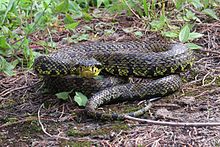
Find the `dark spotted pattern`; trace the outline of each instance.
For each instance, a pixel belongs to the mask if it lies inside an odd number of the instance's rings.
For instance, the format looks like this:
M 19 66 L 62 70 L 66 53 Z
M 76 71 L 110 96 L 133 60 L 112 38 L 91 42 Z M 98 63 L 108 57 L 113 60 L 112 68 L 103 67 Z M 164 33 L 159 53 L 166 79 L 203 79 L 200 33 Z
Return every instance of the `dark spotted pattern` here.
M 44 76 L 47 84 L 54 88 L 64 87 L 62 84 L 72 83 L 75 91 L 84 91 L 89 94 L 94 93 L 88 103 L 86 107 L 88 114 L 94 117 L 99 118 L 123 119 L 125 115 L 113 114 L 103 114 L 95 110 L 101 105 L 109 102 L 113 100 L 132 100 L 166 96 L 167 95 L 177 90 L 181 85 L 181 81 L 178 75 L 171 75 L 180 72 L 191 66 L 194 60 L 192 51 L 184 45 L 179 43 L 173 44 L 167 44 L 132 41 L 129 42 L 114 42 L 81 44 L 52 53 L 46 56 L 41 56 L 36 59 L 34 64 L 34 68 L 37 73 Z M 105 73 L 114 75 L 119 78 L 107 77 L 102 80 L 96 81 L 93 79 L 83 79 L 70 77 L 68 80 L 65 76 L 69 75 L 77 75 L 76 68 L 82 64 L 89 64 L 89 66 L 94 64 L 103 68 L 102 72 Z M 148 108 L 144 108 L 136 112 L 127 114 L 131 116 L 137 116 L 143 114 Z M 123 78 L 131 76 L 136 77 L 140 77 L 141 80 L 137 82 L 128 82 L 127 78 Z M 154 81 L 148 82 L 143 78 L 148 77 L 165 77 Z M 56 83 L 60 81 L 61 85 Z M 166 77 L 163 76 L 170 75 Z

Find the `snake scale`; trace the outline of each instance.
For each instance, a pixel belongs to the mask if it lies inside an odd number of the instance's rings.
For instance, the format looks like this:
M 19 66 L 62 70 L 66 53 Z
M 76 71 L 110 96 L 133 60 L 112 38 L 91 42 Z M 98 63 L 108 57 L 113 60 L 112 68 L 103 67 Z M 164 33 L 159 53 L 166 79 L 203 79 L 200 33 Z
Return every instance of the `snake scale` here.
M 162 97 L 172 93 L 179 89 L 181 85 L 181 78 L 176 73 L 183 71 L 192 65 L 194 59 L 192 50 L 188 49 L 185 45 L 180 43 L 170 44 L 166 44 L 157 42 L 139 41 L 130 41 L 126 42 L 99 42 L 84 44 L 78 44 L 47 55 L 42 55 L 35 59 L 34 68 L 36 73 L 43 76 L 46 84 L 52 89 L 57 88 L 65 89 L 71 87 L 77 91 L 82 91 L 91 96 L 86 106 L 86 110 L 89 115 L 97 118 L 110 119 L 124 119 L 124 115 L 134 116 L 138 116 L 144 113 L 147 110 L 144 108 L 140 110 L 126 114 L 105 114 L 95 110 L 99 107 L 99 106 L 110 102 L 113 100 L 139 100 L 148 99 L 156 97 Z M 96 80 L 92 78 L 77 77 L 82 71 L 81 67 L 88 66 L 94 67 L 94 73 L 100 73 L 97 70 L 102 69 L 101 72 L 104 76 L 104 78 L 100 80 Z M 146 78 L 149 77 L 156 79 L 149 82 Z

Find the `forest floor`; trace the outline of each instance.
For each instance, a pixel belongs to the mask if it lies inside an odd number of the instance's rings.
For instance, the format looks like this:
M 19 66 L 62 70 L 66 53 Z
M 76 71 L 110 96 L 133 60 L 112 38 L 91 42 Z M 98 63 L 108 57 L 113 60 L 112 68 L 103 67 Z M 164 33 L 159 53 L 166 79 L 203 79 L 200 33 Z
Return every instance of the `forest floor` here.
M 137 145 L 150 146 L 171 145 L 175 146 L 179 145 L 194 146 L 220 146 L 220 126 L 189 127 L 185 126 L 176 126 L 149 124 L 131 120 L 121 121 L 98 121 L 84 115 L 84 109 L 77 106 L 73 101 L 62 101 L 51 94 L 42 93 L 42 82 L 33 71 L 23 70 L 17 67 L 16 72 L 16 76 L 8 77 L 0 75 L 0 140 L 2 146 L 12 145 L 17 146 L 63 146 L 67 145 L 76 146 L 90 146 L 94 145 L 107 146 L 139 146 Z M 203 47 L 199 50 L 195 50 L 196 61 L 192 68 L 187 73 L 183 74 L 184 83 L 180 90 L 174 94 L 153 103 L 153 105 L 148 114 L 142 117 L 149 119 L 161 121 L 174 122 L 192 122 L 196 123 L 201 122 L 207 123 L 216 122 L 220 122 L 220 21 L 211 20 L 206 23 L 196 23 L 193 29 L 197 32 L 204 34 L 204 36 L 194 42 Z M 118 41 L 137 40 L 137 38 L 134 34 L 123 31 L 126 28 L 141 31 L 144 35 L 138 38 L 140 40 L 160 41 L 158 40 L 168 41 L 159 34 L 154 32 L 145 31 L 143 24 L 138 18 L 126 16 L 109 16 L 103 13 L 104 16 L 93 20 L 89 22 L 81 22 L 76 31 L 79 33 L 89 33 L 89 41 Z M 58 48 L 63 48 L 64 44 L 71 45 L 67 40 L 62 40 L 68 36 L 75 35 L 67 31 L 63 31 L 62 28 L 52 28 L 58 30 L 57 33 L 51 33 L 53 41 L 57 43 Z M 107 105 L 102 107 L 105 110 L 119 111 L 122 112 L 131 110 L 136 108 L 139 102 L 129 103 L 125 102 L 123 103 Z M 33 40 L 49 40 L 47 31 L 43 32 L 36 32 L 29 37 Z M 30 48 L 41 51 L 45 49 L 40 46 L 33 44 Z M 83 36 L 78 41 L 83 40 Z

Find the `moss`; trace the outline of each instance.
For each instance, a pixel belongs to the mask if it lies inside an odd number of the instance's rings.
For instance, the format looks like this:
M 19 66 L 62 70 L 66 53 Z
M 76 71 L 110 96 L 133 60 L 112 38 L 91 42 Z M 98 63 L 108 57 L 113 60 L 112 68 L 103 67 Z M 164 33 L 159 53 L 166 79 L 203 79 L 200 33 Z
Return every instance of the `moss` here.
M 214 78 L 215 77 L 209 76 L 207 76 L 204 81 L 204 84 L 208 84 L 212 82 Z M 215 82 L 216 82 L 216 81 L 215 80 Z
M 0 108 L 0 109 L 7 108 L 5 107 L 10 107 L 16 104 L 16 100 L 15 102 L 12 98 L 7 98 L 7 100 L 2 102 L 1 101 Z
M 130 128 L 127 124 L 119 123 L 121 122 L 116 122 L 116 124 L 114 124 L 108 127 L 104 127 L 96 130 L 80 130 L 72 129 L 68 130 L 67 134 L 68 136 L 77 137 L 93 136 L 102 135 L 106 135 L 113 131 L 114 132 L 118 132 L 122 130 L 126 131 L 127 130 Z
M 145 107 L 143 105 L 131 104 L 128 104 L 121 106 L 119 111 L 121 111 L 123 113 L 128 113 L 136 111 L 142 108 L 143 107 Z
M 114 132 L 120 132 L 122 130 L 127 131 L 125 130 L 129 130 L 129 126 L 126 124 L 120 123 L 120 125 L 117 121 L 116 124 L 112 124 L 110 127 L 102 128 L 97 130 L 93 130 L 91 133 L 91 135 L 95 135 L 93 136 L 98 135 L 104 135 L 108 134 L 113 131 Z
M 22 129 L 20 130 L 22 133 L 24 137 L 31 138 L 32 135 L 35 134 L 43 132 L 42 131 L 42 130 L 37 121 L 35 120 L 32 121 L 28 123 L 26 123 L 22 125 Z
M 34 133 L 38 132 L 41 132 L 42 130 L 42 129 L 39 125 L 38 121 L 34 120 L 33 122 L 32 120 L 29 128 L 31 128 L 31 132 L 36 132 Z
M 13 123 L 18 121 L 18 118 L 14 117 L 9 117 L 5 120 L 7 120 L 7 123 Z
M 144 107 L 143 105 L 138 105 L 137 103 L 131 102 L 133 103 L 129 103 L 125 104 L 121 103 L 114 105 L 110 105 L 106 107 L 105 105 L 106 111 L 106 113 L 113 113 L 111 112 L 120 113 L 128 113 L 136 111 Z M 107 111 L 109 110 L 110 108 L 112 112 Z
M 82 137 L 90 135 L 90 132 L 87 132 L 83 130 L 83 131 L 78 130 L 74 129 L 69 129 L 71 130 L 68 130 L 67 134 L 68 136 L 77 137 Z
M 217 86 L 220 86 L 220 77 L 219 75 L 216 79 L 215 84 L 216 82 Z
M 129 130 L 130 127 L 126 124 L 121 124 L 123 123 L 119 124 L 116 124 L 112 126 L 112 129 L 113 131 L 124 130 L 124 131 Z

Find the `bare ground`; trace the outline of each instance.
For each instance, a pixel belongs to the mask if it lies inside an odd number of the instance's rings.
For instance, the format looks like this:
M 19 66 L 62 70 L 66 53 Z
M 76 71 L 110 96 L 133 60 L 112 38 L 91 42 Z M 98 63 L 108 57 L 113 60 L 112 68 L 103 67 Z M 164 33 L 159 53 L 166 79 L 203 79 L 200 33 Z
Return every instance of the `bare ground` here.
M 151 125 L 129 120 L 123 122 L 115 121 L 105 121 L 105 122 L 94 120 L 84 115 L 83 108 L 78 107 L 72 100 L 64 101 L 57 99 L 53 94 L 42 93 L 42 83 L 38 77 L 32 71 L 16 68 L 16 76 L 10 77 L 6 77 L 0 74 L 0 97 L 1 105 L 0 114 L 0 143 L 3 147 L 7 145 L 12 146 L 63 146 L 67 145 L 74 146 L 90 146 L 94 145 L 109 146 L 136 146 L 140 145 L 147 146 L 160 146 L 164 145 L 171 146 L 220 146 L 220 127 L 216 126 L 202 127 L 188 127 L 164 126 L 151 124 Z M 220 122 L 220 75 L 220 21 L 215 21 L 205 20 L 206 23 L 196 23 L 194 29 L 198 32 L 205 34 L 201 39 L 194 41 L 204 48 L 200 50 L 195 50 L 196 62 L 191 70 L 182 75 L 184 82 L 183 87 L 176 93 L 154 103 L 148 114 L 145 115 L 144 118 L 161 121 L 174 122 Z M 104 41 L 120 41 L 137 39 L 133 33 L 126 33 L 122 30 L 129 27 L 135 31 L 140 31 L 144 34 L 139 40 L 160 40 L 167 41 L 160 35 L 154 32 L 145 31 L 143 22 L 134 17 L 120 16 L 110 16 L 104 13 L 105 17 L 88 22 L 82 21 L 76 32 L 89 34 L 89 40 L 93 41 L 97 40 Z M 62 27 L 49 28 L 57 32 L 52 34 L 52 39 L 58 44 L 58 48 L 62 48 L 64 44 L 71 45 L 70 41 L 62 39 L 68 36 L 71 36 L 74 32 L 65 31 Z M 102 107 L 106 110 L 125 112 L 134 109 L 139 105 L 142 106 L 138 102 L 130 103 L 124 103 L 108 105 Z M 44 48 L 33 42 L 43 40 L 49 40 L 48 36 L 48 32 L 37 32 L 30 37 L 33 41 L 31 48 L 36 51 L 44 51 Z M 85 29 L 88 25 L 91 29 Z M 115 30 L 110 33 L 110 30 Z

